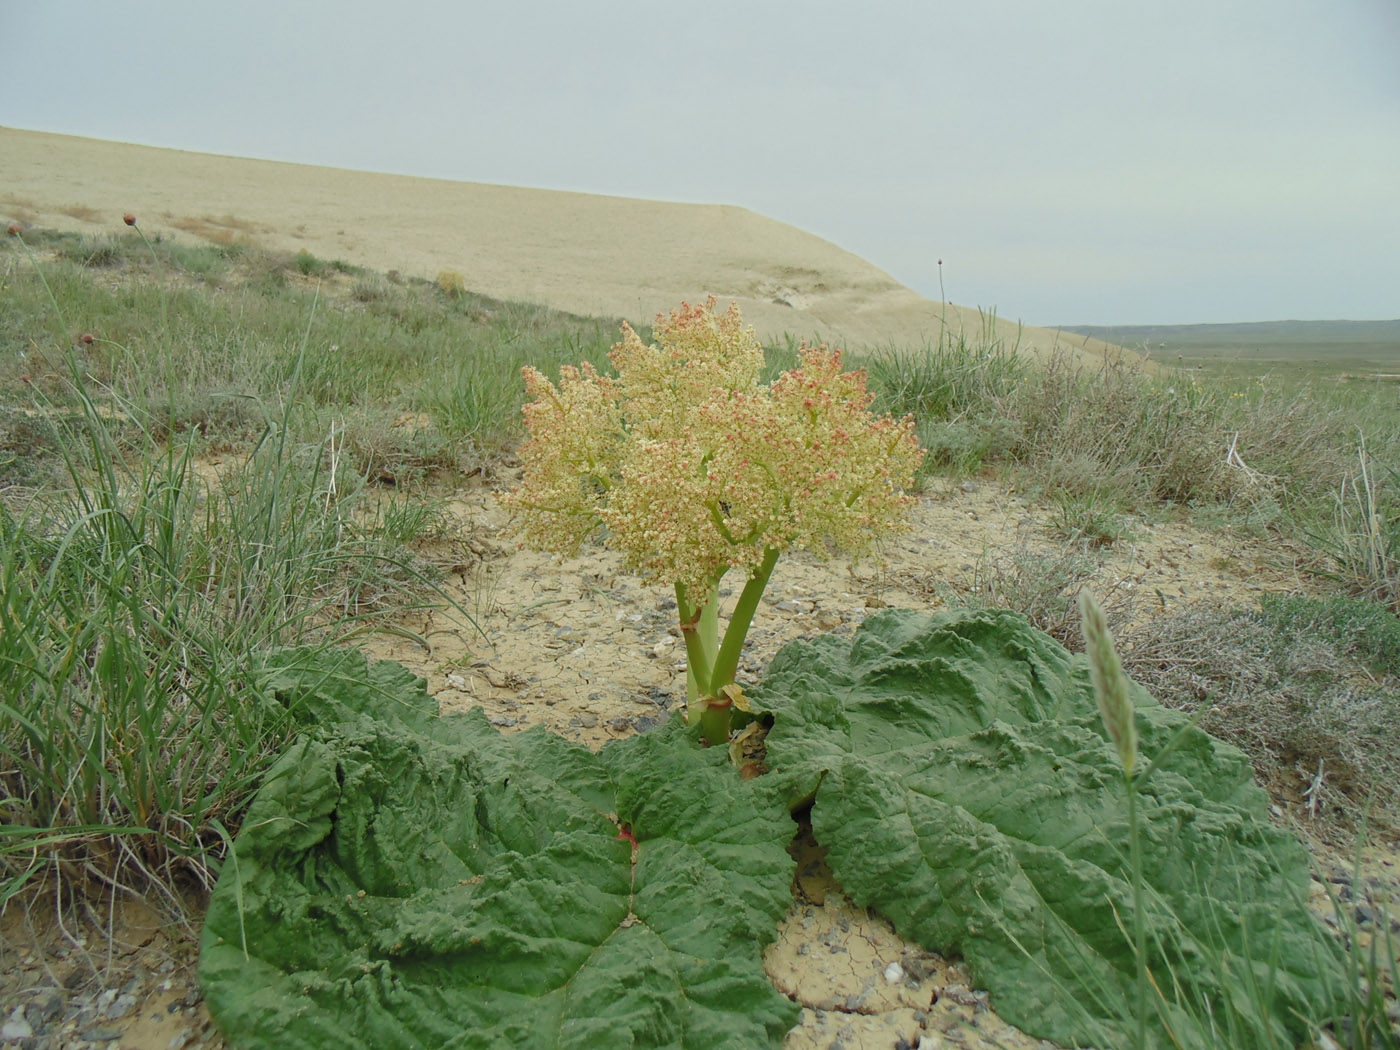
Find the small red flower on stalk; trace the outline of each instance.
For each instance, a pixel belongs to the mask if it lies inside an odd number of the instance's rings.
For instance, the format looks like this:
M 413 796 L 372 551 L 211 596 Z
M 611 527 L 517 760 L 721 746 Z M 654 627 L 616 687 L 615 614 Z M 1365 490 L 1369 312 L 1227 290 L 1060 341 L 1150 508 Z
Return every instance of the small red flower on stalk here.
M 12 223 L 8 225 L 7 230 L 8 234 L 12 236 L 18 236 L 21 232 L 21 226 L 17 223 Z
M 124 224 L 135 227 L 137 223 L 136 216 L 132 213 L 128 212 L 123 215 Z
M 96 338 L 90 333 L 84 333 L 79 336 L 79 341 L 85 345 L 92 345 Z

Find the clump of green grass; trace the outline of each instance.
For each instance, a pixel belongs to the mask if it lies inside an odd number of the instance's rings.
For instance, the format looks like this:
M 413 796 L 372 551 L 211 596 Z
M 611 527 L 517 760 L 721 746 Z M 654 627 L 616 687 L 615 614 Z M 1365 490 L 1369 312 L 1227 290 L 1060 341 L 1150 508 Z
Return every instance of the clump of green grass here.
M 90 236 L 74 233 L 37 229 L 25 232 L 25 240 L 34 250 L 51 255 L 53 262 L 71 264 L 82 270 L 116 270 L 131 274 L 158 276 L 163 273 L 216 285 L 236 261 L 250 254 L 250 250 L 241 244 L 194 243 L 168 239 L 158 234 L 149 238 L 115 235 Z M 59 271 L 56 267 L 51 280 Z
M 146 885 L 170 884 L 183 872 L 207 884 L 266 762 L 286 742 L 291 717 L 269 688 L 261 660 L 271 649 L 338 644 L 369 630 L 390 629 L 431 584 L 431 569 L 408 551 L 433 525 L 431 515 L 401 499 L 373 500 L 368 477 L 347 461 L 343 428 L 322 426 L 299 393 L 309 353 L 305 326 L 276 405 L 245 399 L 262 424 L 256 440 L 224 458 L 213 474 L 196 460 L 205 440 L 193 426 L 182 429 L 173 393 L 182 372 L 171 363 L 183 349 L 169 336 L 143 361 L 112 340 L 87 337 L 49 348 L 41 330 L 24 344 L 51 372 L 44 387 L 27 383 L 28 404 L 4 434 L 27 439 L 0 462 L 10 484 L 0 495 L 0 889 L 0 905 L 38 875 L 70 862 L 104 882 L 158 876 Z M 61 333 L 90 307 L 93 292 L 80 270 L 61 268 L 53 280 L 37 266 L 34 275 Z M 183 317 L 182 298 L 201 294 L 177 284 L 155 305 L 137 284 L 135 301 L 168 317 Z M 113 379 L 130 368 L 132 398 L 92 374 L 105 366 Z M 309 413 L 316 441 L 297 437 Z M 154 264 L 161 265 L 156 244 L 145 243 Z
M 475 470 L 507 453 L 519 436 L 523 389 L 518 370 L 527 363 L 549 370 L 584 359 L 601 365 L 618 328 L 614 322 L 574 317 L 539 307 L 497 301 L 468 292 L 447 297 L 429 280 L 378 280 L 358 268 L 265 253 L 239 245 L 187 245 L 153 236 L 145 243 L 131 231 L 103 240 L 31 231 L 25 235 L 45 267 L 44 280 L 24 262 L 16 237 L 0 239 L 7 294 L 0 297 L 0 398 L 21 404 L 35 391 L 56 404 L 74 408 L 59 347 L 72 346 L 78 333 L 94 333 L 94 343 L 75 347 L 85 375 L 107 396 L 141 408 L 156 437 L 194 432 L 214 447 L 244 447 L 258 438 L 264 424 L 264 408 L 297 400 L 302 410 L 289 418 L 297 442 L 320 442 L 331 425 L 340 425 L 347 455 L 367 474 L 404 484 L 436 471 Z M 114 261 L 99 274 L 83 262 L 97 245 L 112 247 Z M 0 446 L 26 444 L 25 435 L 4 436 L 16 417 L 0 418 Z M 65 315 L 56 319 L 49 289 Z
M 1127 536 L 1129 531 L 1121 510 L 1097 487 L 1081 493 L 1063 489 L 1052 489 L 1056 513 L 1052 520 L 1052 526 L 1058 534 L 1071 543 L 1085 543 L 1092 547 L 1108 547 Z
M 867 355 L 864 362 L 878 411 L 914 416 L 921 446 L 927 451 L 922 472 L 962 477 L 977 473 L 985 464 L 1006 458 L 1015 444 L 1016 432 L 991 409 L 1008 396 L 1028 374 L 1030 363 L 1018 354 L 1015 346 L 984 332 L 985 340 L 979 344 L 963 334 L 954 335 L 945 329 L 939 342 L 911 350 L 890 346 Z
M 22 505 L 0 502 L 0 747 L 5 833 L 0 839 L 0 902 L 59 857 L 79 857 L 109 880 L 126 864 L 171 878 L 181 868 L 205 880 L 268 758 L 285 742 L 289 718 L 260 678 L 259 657 L 273 648 L 330 644 L 386 624 L 428 582 L 405 548 L 422 522 L 387 508 L 365 508 L 363 480 L 336 469 L 327 447 L 292 445 L 283 426 L 269 427 L 262 442 L 212 483 L 195 470 L 194 442 L 121 444 L 77 378 L 74 385 L 86 409 L 78 416 L 57 418 L 57 448 L 67 469 L 67 486 L 38 493 Z
M 331 272 L 331 267 L 330 263 L 317 257 L 309 251 L 304 249 L 296 253 L 292 261 L 293 268 L 300 274 L 307 277 L 320 277 L 325 276 Z
M 980 416 L 986 408 L 1008 397 L 1030 375 L 1031 363 L 1017 351 L 1017 346 L 996 338 L 980 344 L 963 335 L 945 334 L 941 341 L 915 350 L 891 347 L 869 354 L 865 362 L 872 389 L 877 391 L 877 408 L 898 416 L 909 414 L 922 418 L 952 421 Z
M 520 366 L 604 359 L 614 326 L 465 293 L 447 300 L 427 281 L 374 282 L 356 268 L 230 246 L 191 246 L 149 237 L 137 229 L 102 240 L 36 233 L 2 242 L 5 294 L 0 300 L 0 374 L 9 411 L 0 418 L 0 576 L 4 583 L 0 653 L 0 776 L 4 781 L 0 898 L 57 864 L 76 859 L 109 880 L 139 868 L 167 880 L 183 869 L 206 881 L 260 772 L 290 731 L 287 714 L 268 692 L 258 657 L 272 647 L 333 644 L 373 629 L 392 629 L 430 581 L 431 569 L 408 552 L 441 527 L 421 499 L 383 495 L 426 471 L 471 472 L 507 452 L 519 427 Z M 220 450 L 217 478 L 197 460 L 210 449 Z
M 1351 588 L 1400 606 L 1400 481 L 1392 464 L 1400 461 L 1400 424 L 1389 393 L 1365 398 L 1355 389 L 1211 377 L 1185 371 L 1148 373 L 1131 358 L 1110 358 L 1091 366 L 1063 351 L 1034 363 L 986 332 L 980 344 L 950 337 L 916 352 L 890 350 L 874 353 L 867 362 L 872 388 L 885 411 L 913 414 L 928 454 L 924 469 L 954 476 L 995 469 L 1012 472 L 1061 507 L 1064 532 L 1107 544 L 1121 535 L 1121 512 L 1167 506 L 1222 507 L 1234 516 L 1302 538 L 1325 554 Z
M 1395 612 L 1400 613 L 1400 490 L 1400 469 L 1376 461 L 1368 451 L 1363 438 L 1357 449 L 1358 468 L 1343 477 L 1333 497 L 1331 518 L 1319 513 L 1302 527 L 1314 544 L 1331 557 L 1341 580 L 1354 590 L 1384 602 Z

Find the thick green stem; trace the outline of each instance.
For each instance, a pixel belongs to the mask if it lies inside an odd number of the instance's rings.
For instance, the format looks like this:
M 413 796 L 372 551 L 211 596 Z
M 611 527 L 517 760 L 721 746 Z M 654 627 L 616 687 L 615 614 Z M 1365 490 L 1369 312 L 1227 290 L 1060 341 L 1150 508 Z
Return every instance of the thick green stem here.
M 678 583 L 675 588 L 681 629 L 687 652 L 687 698 L 692 717 L 698 707 L 703 738 L 710 745 L 722 744 L 728 740 L 732 727 L 733 700 L 723 692 L 726 686 L 733 684 L 747 633 L 780 553 L 777 548 L 766 548 L 762 562 L 742 590 L 721 641 L 719 635 L 718 608 L 718 577 L 711 583 L 703 605 L 692 602 L 686 588 Z
M 710 686 L 716 692 L 724 686 L 733 683 L 748 631 L 779 556 L 780 550 L 770 547 L 765 550 L 764 558 L 757 570 L 746 582 L 731 617 L 714 663 Z
M 718 648 L 718 604 L 717 600 L 718 578 L 709 587 L 707 600 L 702 606 L 692 603 L 685 587 L 677 582 L 675 589 L 680 626 L 687 653 L 687 700 L 693 701 L 702 696 L 710 695 L 714 690 L 712 675 Z
M 731 730 L 731 720 L 732 702 L 724 697 L 708 697 L 700 717 L 703 740 L 709 746 L 723 745 L 727 743 Z
M 719 647 L 718 579 L 711 588 L 709 599 L 700 611 L 699 634 L 710 672 L 709 692 L 715 692 L 721 684 L 714 680 L 714 666 Z

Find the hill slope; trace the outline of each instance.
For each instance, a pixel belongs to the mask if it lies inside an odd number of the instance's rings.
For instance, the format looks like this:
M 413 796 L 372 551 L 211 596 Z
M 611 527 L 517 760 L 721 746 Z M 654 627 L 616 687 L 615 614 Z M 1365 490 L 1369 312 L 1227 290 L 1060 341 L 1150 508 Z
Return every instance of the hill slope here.
M 764 337 L 815 336 L 856 349 L 884 345 L 914 346 L 937 340 L 942 326 L 978 334 L 983 323 L 978 311 L 925 299 L 859 257 L 806 232 L 738 207 L 673 203 L 392 175 L 212 155 L 0 128 L 0 156 L 5 157 L 0 213 L 7 219 L 88 232 L 118 228 L 121 213 L 135 212 L 148 233 L 246 240 L 274 250 L 307 250 L 319 256 L 431 278 L 444 269 L 459 270 L 471 289 L 498 298 L 535 302 L 580 314 L 622 317 L 646 323 L 659 311 L 713 292 L 723 300 L 735 299 Z M 1021 347 L 1043 353 L 1060 342 L 1095 357 L 1107 348 L 1096 339 L 1027 327 L 1020 332 Z M 1016 340 L 1016 325 L 1001 323 L 999 333 Z

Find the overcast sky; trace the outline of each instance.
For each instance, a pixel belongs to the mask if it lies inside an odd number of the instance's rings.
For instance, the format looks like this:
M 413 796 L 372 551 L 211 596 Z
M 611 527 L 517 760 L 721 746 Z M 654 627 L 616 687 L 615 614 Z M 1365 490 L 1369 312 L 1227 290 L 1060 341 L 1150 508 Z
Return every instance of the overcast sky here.
M 193 150 L 475 181 L 746 207 L 836 242 L 928 296 L 939 297 L 938 258 L 949 300 L 1037 323 L 1147 323 L 1400 317 L 1400 0 L 960 0 L 799 0 L 795 2 L 480 2 L 244 0 L 232 3 L 0 0 L 0 125 Z

